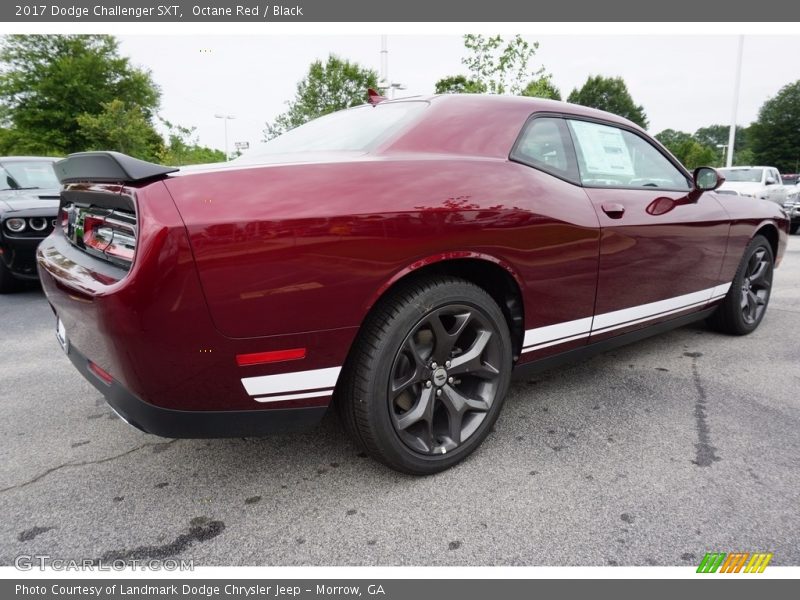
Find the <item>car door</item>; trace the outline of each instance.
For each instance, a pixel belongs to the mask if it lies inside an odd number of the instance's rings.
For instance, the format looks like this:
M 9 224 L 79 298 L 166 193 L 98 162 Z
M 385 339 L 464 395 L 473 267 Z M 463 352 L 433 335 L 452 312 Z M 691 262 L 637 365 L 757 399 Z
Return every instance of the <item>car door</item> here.
M 727 215 L 713 193 L 705 193 L 693 202 L 687 201 L 692 185 L 686 173 L 657 146 L 636 130 L 615 124 L 591 120 L 567 119 L 575 146 L 581 181 L 599 219 L 601 235 L 597 294 L 590 341 L 598 341 L 703 308 L 712 296 L 718 296 L 727 290 L 719 279 L 727 241 L 729 225 Z
M 782 184 L 782 180 L 777 169 L 772 168 L 768 169 L 765 169 L 765 182 L 766 198 L 782 206 L 785 199 L 785 188 Z

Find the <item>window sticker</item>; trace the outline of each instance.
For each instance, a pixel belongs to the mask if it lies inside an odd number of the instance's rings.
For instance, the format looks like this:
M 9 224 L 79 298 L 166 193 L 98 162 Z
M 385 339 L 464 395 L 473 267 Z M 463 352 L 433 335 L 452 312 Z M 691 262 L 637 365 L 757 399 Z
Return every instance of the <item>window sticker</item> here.
M 586 170 L 594 174 L 607 174 L 622 175 L 630 177 L 634 177 L 634 170 L 628 147 L 623 137 L 621 130 L 614 128 L 581 121 L 572 121 L 571 124 L 584 158 Z

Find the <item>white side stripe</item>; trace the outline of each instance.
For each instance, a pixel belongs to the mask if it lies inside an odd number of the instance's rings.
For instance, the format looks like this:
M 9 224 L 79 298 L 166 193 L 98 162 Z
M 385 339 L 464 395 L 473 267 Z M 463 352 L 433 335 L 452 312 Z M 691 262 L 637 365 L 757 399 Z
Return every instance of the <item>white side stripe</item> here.
M 630 326 L 690 309 L 699 308 L 726 295 L 731 285 L 727 283 L 704 290 L 679 296 L 664 300 L 645 304 L 580 319 L 529 330 L 525 334 L 522 352 L 528 352 L 584 338 L 597 333 L 603 333 Z
M 627 321 L 600 329 L 601 328 L 593 328 L 592 334 L 603 333 L 614 330 L 639 324 L 653 319 L 671 315 L 675 313 L 694 308 L 698 308 L 707 304 L 707 299 L 693 304 L 679 307 L 672 310 L 657 313 L 631 321 Z
M 254 400 L 258 402 L 265 403 L 290 400 L 323 397 L 333 395 L 333 389 L 319 391 L 295 394 L 290 394 L 274 396 L 255 397 Z
M 580 319 L 543 327 L 526 331 L 524 338 L 523 346 L 526 347 L 539 345 L 546 342 L 550 342 L 564 338 L 577 336 L 583 334 L 588 334 L 592 326 L 592 317 L 588 317 Z
M 685 307 L 709 301 L 713 288 L 646 304 L 611 312 L 595 316 L 592 328 L 593 332 L 597 330 L 604 329 L 632 321 L 636 321 Z
M 304 390 L 318 390 L 322 388 L 330 389 L 335 386 L 341 367 L 332 367 L 323 369 L 311 370 L 274 375 L 242 378 L 242 384 L 249 395 L 256 396 L 279 393 L 286 393 Z
M 712 289 L 711 299 L 715 299 L 720 297 L 724 297 L 727 293 L 732 284 L 728 283 L 726 284 L 719 285 Z

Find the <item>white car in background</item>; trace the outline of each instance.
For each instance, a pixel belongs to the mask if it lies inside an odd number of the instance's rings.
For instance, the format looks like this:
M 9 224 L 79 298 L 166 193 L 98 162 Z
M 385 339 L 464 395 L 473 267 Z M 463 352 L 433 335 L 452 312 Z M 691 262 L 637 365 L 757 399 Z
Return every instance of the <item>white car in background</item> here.
M 718 191 L 725 193 L 730 193 L 762 199 L 769 200 L 783 206 L 791 192 L 796 195 L 797 186 L 784 186 L 780 174 L 776 168 L 765 166 L 743 166 L 739 167 L 722 168 L 717 170 L 727 179 Z

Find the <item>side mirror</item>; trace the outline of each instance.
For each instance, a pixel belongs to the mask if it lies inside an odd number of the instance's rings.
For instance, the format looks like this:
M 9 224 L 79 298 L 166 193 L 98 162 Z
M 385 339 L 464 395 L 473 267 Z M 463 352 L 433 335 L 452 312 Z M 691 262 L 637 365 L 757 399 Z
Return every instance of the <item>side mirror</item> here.
M 716 169 L 709 167 L 699 167 L 693 171 L 693 179 L 695 190 L 701 192 L 717 190 L 725 181 L 725 178 Z
M 771 177 L 767 177 L 765 181 L 765 185 L 769 186 L 770 185 L 774 185 L 778 182 L 773 178 Z

